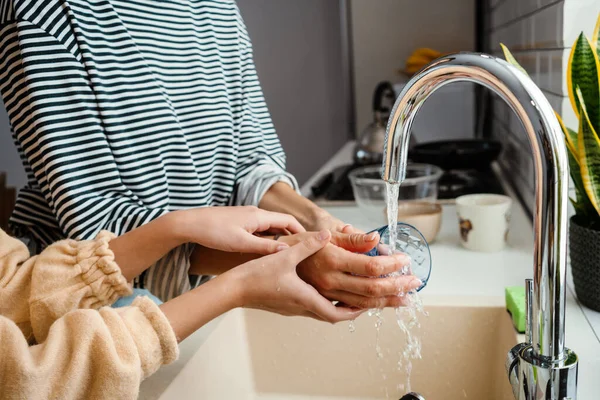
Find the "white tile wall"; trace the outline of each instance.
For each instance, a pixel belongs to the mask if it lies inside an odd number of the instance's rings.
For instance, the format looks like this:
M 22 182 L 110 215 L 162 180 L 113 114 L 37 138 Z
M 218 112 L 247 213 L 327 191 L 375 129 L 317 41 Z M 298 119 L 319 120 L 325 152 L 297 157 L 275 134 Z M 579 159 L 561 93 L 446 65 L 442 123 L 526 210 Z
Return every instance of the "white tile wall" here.
M 514 18 L 514 15 L 509 14 L 514 11 L 515 7 L 511 6 L 512 1 L 505 0 L 492 9 L 491 14 L 491 24 L 492 28 L 497 28 L 502 25 Z
M 539 53 L 535 52 L 523 52 L 516 55 L 518 59 L 519 64 L 526 70 L 531 77 L 535 77 L 538 73 Z
M 568 62 L 571 50 L 571 48 L 567 48 L 563 50 L 562 63 L 562 67 L 561 69 L 563 73 L 562 80 L 561 78 L 562 85 L 560 93 L 564 96 L 568 96 L 567 84 L 566 75 L 567 70 L 568 66 Z
M 488 0 L 496 6 L 491 11 L 490 19 L 491 29 L 488 36 L 490 47 L 494 53 L 498 52 L 500 42 L 507 45 L 517 60 L 527 71 L 537 85 L 541 88 L 554 109 L 562 113 L 566 91 L 563 82 L 565 67 L 564 56 L 569 54 L 564 47 L 565 39 L 563 25 L 566 3 L 579 0 Z M 500 159 L 501 166 L 513 180 L 514 184 L 521 194 L 526 206 L 532 207 L 534 194 L 533 167 L 530 146 L 520 123 L 515 116 L 498 97 L 493 103 L 492 111 L 494 114 L 493 137 L 502 142 L 505 149 Z
M 563 79 L 566 73 L 566 69 L 563 71 L 563 56 L 565 52 L 561 49 L 562 50 L 556 50 L 548 51 L 547 55 L 549 63 L 549 74 L 550 78 L 548 82 L 548 86 L 544 88 L 553 93 L 559 95 L 563 95 L 564 92 L 565 96 L 567 91 L 563 92 L 563 81 L 566 89 L 566 79 Z M 560 111 L 560 107 L 558 110 Z
M 511 171 L 510 175 L 513 183 L 520 188 L 519 192 L 528 206 L 533 204 L 534 183 L 533 174 L 533 161 L 529 150 L 529 143 L 524 143 L 519 139 L 524 135 L 513 135 L 510 131 L 505 129 L 502 123 L 499 120 L 495 127 L 495 135 L 504 143 L 504 151 L 499 160 L 501 167 L 507 171 Z M 522 150 L 527 148 L 527 151 Z
M 529 14 L 533 12 L 537 9 L 539 8 L 538 1 L 536 0 L 523 0 L 519 2 L 518 1 L 517 6 L 518 14 L 520 15 Z
M 521 32 L 520 45 L 525 49 L 530 49 L 535 47 L 535 42 L 534 42 L 536 31 L 536 19 L 534 15 L 528 17 L 518 24 L 521 26 Z
M 550 70 L 550 51 L 541 51 L 537 53 L 538 63 L 538 80 L 536 83 L 540 88 L 544 89 L 548 89 L 551 85 L 552 76 Z
M 562 47 L 563 39 L 563 31 L 562 27 L 564 2 L 560 1 L 552 6 L 541 8 L 539 12 L 533 15 L 534 25 L 533 48 L 540 49 L 558 48 Z
M 544 62 L 544 58 L 545 60 L 544 54 L 540 53 L 532 53 L 535 54 L 535 69 L 532 68 L 527 70 L 529 75 L 534 82 L 537 86 L 542 87 L 543 83 L 542 84 L 541 67 L 541 63 Z
M 502 57 L 499 44 L 501 42 L 507 45 L 535 82 L 540 87 L 555 110 L 560 113 L 567 126 L 576 129 L 578 121 L 568 98 L 565 75 L 571 46 L 582 30 L 590 38 L 600 11 L 600 0 L 488 0 L 493 7 L 490 14 L 491 29 L 488 33 L 489 46 L 493 54 Z M 513 182 L 523 199 L 526 206 L 532 207 L 534 198 L 533 164 L 527 139 L 513 114 L 499 98 L 495 98 L 491 112 L 494 114 L 492 135 L 504 144 L 505 150 L 500 159 L 501 166 L 508 172 L 506 176 L 513 177 Z

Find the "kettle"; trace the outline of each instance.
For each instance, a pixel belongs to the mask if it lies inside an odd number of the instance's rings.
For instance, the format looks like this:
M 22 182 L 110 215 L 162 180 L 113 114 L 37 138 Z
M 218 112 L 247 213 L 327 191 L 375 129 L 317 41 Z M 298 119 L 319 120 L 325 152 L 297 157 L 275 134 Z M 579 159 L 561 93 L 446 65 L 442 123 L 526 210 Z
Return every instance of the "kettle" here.
M 354 162 L 358 165 L 366 165 L 381 164 L 383 159 L 383 152 L 387 122 L 396 97 L 395 91 L 391 83 L 387 81 L 383 81 L 378 84 L 375 90 L 373 98 L 373 120 L 362 132 L 357 142 L 354 154 Z M 416 142 L 413 135 L 411 135 L 411 147 Z

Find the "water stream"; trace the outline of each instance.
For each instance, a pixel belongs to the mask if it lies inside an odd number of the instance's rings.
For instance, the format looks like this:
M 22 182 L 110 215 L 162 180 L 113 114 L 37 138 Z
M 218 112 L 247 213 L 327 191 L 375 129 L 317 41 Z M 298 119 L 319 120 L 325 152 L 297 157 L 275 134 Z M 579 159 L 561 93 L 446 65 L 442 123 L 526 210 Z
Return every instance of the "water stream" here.
M 396 308 L 396 317 L 397 323 L 406 338 L 405 348 L 399 353 L 398 370 L 404 369 L 407 381 L 404 389 L 400 383 L 397 388 L 407 392 L 411 392 L 410 378 L 412 367 L 412 360 L 421 358 L 421 340 L 414 334 L 413 329 L 420 326 L 419 323 L 417 313 L 423 311 L 422 303 L 416 291 L 413 293 L 399 293 L 400 296 L 405 296 L 406 306 Z M 392 254 L 396 253 L 398 214 L 399 184 L 386 183 L 386 195 L 390 253 Z M 400 274 L 404 275 L 410 270 L 408 265 L 403 268 Z
M 405 296 L 405 306 L 396 308 L 396 320 L 399 327 L 406 339 L 404 349 L 398 352 L 399 358 L 397 365 L 398 371 L 404 371 L 406 378 L 406 384 L 400 383 L 397 386 L 397 390 L 402 393 L 411 391 L 410 378 L 412 367 L 412 360 L 421 358 L 421 339 L 415 335 L 414 329 L 420 326 L 418 318 L 418 314 L 426 315 L 419 295 L 415 292 L 399 293 L 398 296 Z M 398 211 L 399 184 L 394 184 L 386 183 L 386 196 L 389 239 L 389 254 L 394 254 L 396 251 Z M 380 329 L 384 322 L 381 309 L 368 310 L 368 315 L 376 317 L 375 327 L 376 329 L 376 337 L 375 348 L 378 359 L 383 359 L 383 354 L 379 341 Z M 397 272 L 398 275 L 405 275 L 409 270 L 409 266 L 405 266 L 401 272 Z M 349 328 L 351 333 L 355 331 L 354 322 L 351 322 Z M 386 384 L 385 389 L 386 398 L 390 398 Z M 384 381 L 388 378 L 382 369 L 381 370 Z
M 398 210 L 399 184 L 386 183 L 386 192 L 387 212 L 387 216 L 389 236 L 389 247 L 390 254 L 393 254 L 396 250 L 397 231 L 398 215 Z

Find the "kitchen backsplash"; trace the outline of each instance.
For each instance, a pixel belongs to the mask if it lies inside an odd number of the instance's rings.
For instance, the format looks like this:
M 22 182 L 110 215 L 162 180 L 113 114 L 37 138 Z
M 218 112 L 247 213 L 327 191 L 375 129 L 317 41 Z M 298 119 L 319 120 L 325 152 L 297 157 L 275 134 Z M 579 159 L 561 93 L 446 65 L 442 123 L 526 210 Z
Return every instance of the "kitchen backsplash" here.
M 488 51 L 502 58 L 500 43 L 504 43 L 511 51 L 517 60 L 527 71 L 536 84 L 540 87 L 555 110 L 561 114 L 567 126 L 576 128 L 576 119 L 568 99 L 565 80 L 566 66 L 571 46 L 579 33 L 583 30 L 590 36 L 600 8 L 600 4 L 595 0 L 488 0 L 489 10 L 486 17 L 489 29 L 487 33 Z M 500 165 L 522 197 L 526 207 L 531 211 L 534 203 L 534 190 L 533 167 L 530 147 L 524 131 L 514 114 L 499 97 L 494 97 L 491 113 L 493 117 L 493 137 L 501 141 L 505 149 L 500 159 Z

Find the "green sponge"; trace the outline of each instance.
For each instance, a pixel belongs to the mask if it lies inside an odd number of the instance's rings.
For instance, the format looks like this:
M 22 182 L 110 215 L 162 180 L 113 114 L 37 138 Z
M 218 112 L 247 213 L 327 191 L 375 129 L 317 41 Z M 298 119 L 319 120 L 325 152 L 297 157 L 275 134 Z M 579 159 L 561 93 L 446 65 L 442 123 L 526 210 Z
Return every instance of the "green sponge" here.
M 515 327 L 519 333 L 525 333 L 526 319 L 526 308 L 525 289 L 523 286 L 505 287 L 505 295 L 506 307 L 509 313 L 511 314 L 513 321 Z

